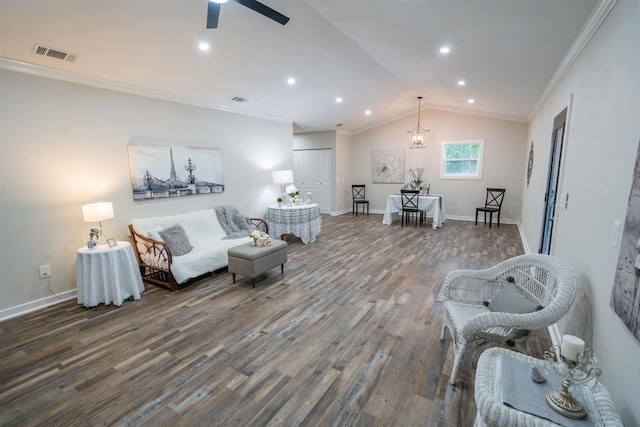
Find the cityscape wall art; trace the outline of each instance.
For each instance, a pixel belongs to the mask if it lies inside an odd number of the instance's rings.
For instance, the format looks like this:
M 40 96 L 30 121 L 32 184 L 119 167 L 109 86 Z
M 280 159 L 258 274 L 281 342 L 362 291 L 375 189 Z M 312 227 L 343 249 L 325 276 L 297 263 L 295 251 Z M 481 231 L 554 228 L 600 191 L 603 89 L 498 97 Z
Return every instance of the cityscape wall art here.
M 620 246 L 618 261 L 610 303 L 615 312 L 629 330 L 636 340 L 640 342 L 640 140 L 637 154 L 631 189 L 627 207 L 627 211 Z
M 222 150 L 217 148 L 159 145 L 135 144 L 128 144 L 131 179 L 133 197 L 136 201 L 207 194 L 223 193 L 224 189 L 224 178 Z

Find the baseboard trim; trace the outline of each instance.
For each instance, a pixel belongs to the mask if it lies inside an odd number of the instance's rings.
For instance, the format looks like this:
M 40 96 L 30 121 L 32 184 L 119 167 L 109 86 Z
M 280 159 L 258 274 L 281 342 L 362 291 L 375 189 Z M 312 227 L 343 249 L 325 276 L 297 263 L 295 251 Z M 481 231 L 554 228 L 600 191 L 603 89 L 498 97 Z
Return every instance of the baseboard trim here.
M 513 224 L 517 225 L 521 236 L 526 249 L 524 234 L 519 221 L 511 219 L 502 219 L 500 223 L 507 224 Z M 454 220 L 468 221 L 475 222 L 475 217 L 467 216 L 463 216 L 447 215 L 447 219 Z M 352 210 L 347 209 L 339 211 L 331 212 L 330 216 L 337 216 L 345 214 L 351 214 Z M 369 214 L 377 214 L 384 215 L 386 210 L 377 209 L 371 209 Z M 360 212 L 359 215 L 363 215 Z
M 525 254 L 530 254 L 531 252 L 524 231 L 520 222 L 518 222 L 518 228 L 523 246 Z
M 54 295 L 44 298 L 16 306 L 5 309 L 0 311 L 0 321 L 2 321 L 38 310 L 73 299 L 77 297 L 77 290 L 73 289 L 62 293 L 56 296 Z

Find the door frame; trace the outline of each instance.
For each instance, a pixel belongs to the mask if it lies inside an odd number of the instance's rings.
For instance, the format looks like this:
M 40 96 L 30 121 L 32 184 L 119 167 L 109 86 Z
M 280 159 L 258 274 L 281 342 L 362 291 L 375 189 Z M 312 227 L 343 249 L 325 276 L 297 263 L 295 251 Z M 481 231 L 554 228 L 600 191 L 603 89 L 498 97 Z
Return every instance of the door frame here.
M 551 139 L 547 177 L 547 183 L 545 188 L 543 220 L 539 251 L 542 254 L 550 254 L 555 219 L 558 206 L 558 187 L 559 187 L 565 143 L 567 135 L 567 129 L 568 107 L 554 117 L 553 129 Z

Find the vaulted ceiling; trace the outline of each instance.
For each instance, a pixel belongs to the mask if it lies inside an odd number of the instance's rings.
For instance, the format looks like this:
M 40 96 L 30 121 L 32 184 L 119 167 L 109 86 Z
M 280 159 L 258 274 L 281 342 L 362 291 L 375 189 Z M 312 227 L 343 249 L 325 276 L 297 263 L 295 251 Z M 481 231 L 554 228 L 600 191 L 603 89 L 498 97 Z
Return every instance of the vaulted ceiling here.
M 598 0 L 260 0 L 291 19 L 285 26 L 233 1 L 221 5 L 218 29 L 206 29 L 207 0 L 0 0 L 0 54 L 2 68 L 19 68 L 51 76 L 151 96 L 295 123 L 296 131 L 339 130 L 353 133 L 417 112 L 417 96 L 423 96 L 422 106 L 527 121 L 555 72 L 597 4 Z M 36 44 L 75 55 L 74 62 L 33 52 Z M 198 50 L 201 42 L 209 43 L 209 51 Z M 440 52 L 441 46 L 451 49 L 447 55 Z M 293 76 L 295 84 L 286 83 Z

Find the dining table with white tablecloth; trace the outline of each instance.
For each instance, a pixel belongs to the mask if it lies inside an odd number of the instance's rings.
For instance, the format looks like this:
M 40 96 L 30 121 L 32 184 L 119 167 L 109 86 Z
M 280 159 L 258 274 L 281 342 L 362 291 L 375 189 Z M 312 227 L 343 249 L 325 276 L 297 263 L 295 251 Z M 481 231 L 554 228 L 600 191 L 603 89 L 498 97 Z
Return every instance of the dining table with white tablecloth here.
M 446 219 L 446 210 L 443 196 L 439 194 L 419 194 L 418 208 L 428 216 L 433 218 L 432 225 L 434 229 L 441 227 Z M 402 210 L 402 202 L 400 194 L 393 194 L 388 197 L 383 219 L 383 224 L 390 225 L 398 217 L 398 213 Z

